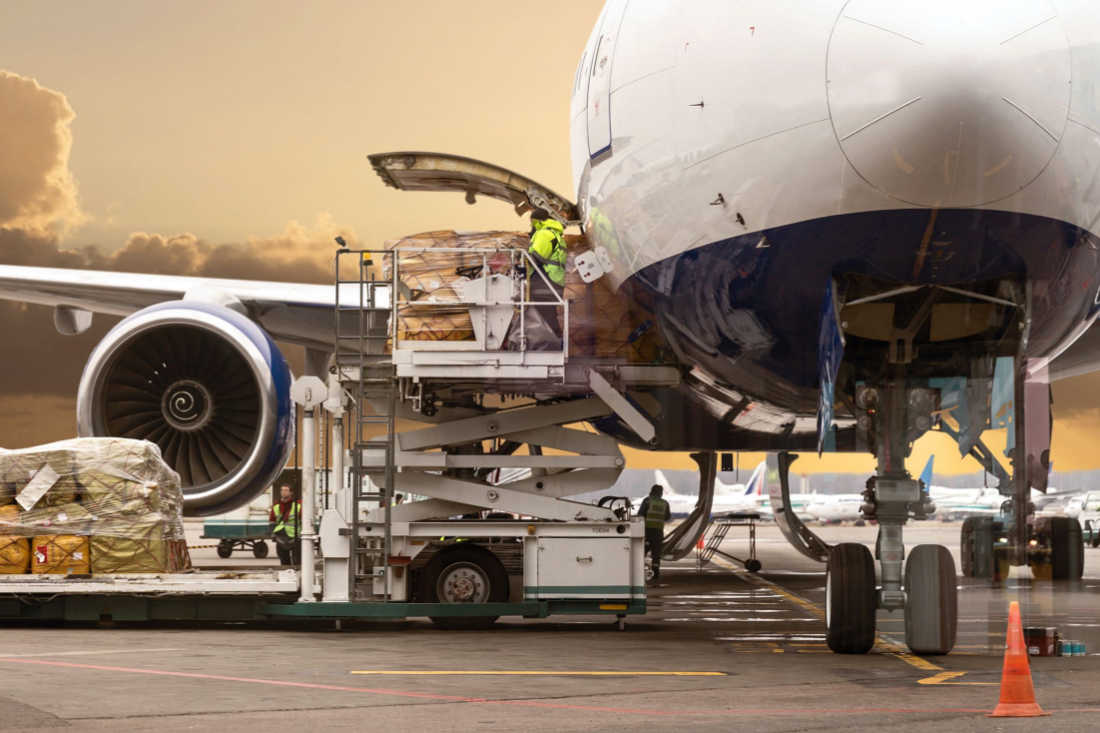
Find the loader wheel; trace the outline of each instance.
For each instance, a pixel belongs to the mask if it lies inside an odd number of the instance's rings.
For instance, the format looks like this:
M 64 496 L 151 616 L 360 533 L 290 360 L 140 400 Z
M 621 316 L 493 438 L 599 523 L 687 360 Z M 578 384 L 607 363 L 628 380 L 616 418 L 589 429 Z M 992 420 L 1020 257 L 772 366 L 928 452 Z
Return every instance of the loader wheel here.
M 430 603 L 467 604 L 482 604 L 492 602 L 504 602 L 508 600 L 509 586 L 507 573 L 497 557 L 486 549 L 464 543 L 459 546 L 437 553 L 426 566 L 421 578 L 422 585 L 420 597 Z M 454 629 L 486 629 L 496 621 L 497 616 L 442 616 L 430 617 L 432 622 L 441 628 Z

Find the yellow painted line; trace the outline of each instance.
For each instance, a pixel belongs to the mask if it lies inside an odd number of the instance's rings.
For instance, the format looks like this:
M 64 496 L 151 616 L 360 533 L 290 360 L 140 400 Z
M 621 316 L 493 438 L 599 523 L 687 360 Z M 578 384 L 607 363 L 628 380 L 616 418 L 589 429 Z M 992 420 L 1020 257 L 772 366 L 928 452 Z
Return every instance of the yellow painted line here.
M 824 609 L 812 602 L 793 593 L 770 581 L 757 575 L 749 573 L 717 556 L 712 557 L 711 561 L 730 570 L 739 577 L 751 583 L 766 586 L 790 602 L 822 619 L 826 618 Z M 911 653 L 903 646 L 881 635 L 876 635 L 876 644 L 883 652 L 900 660 L 921 671 L 942 672 L 944 668 Z
M 352 670 L 351 674 L 361 675 L 424 676 L 588 676 L 662 676 L 685 677 L 705 677 L 728 676 L 728 673 L 709 671 L 617 671 L 612 670 L 590 671 L 544 670 Z
M 952 681 L 965 675 L 966 671 L 944 671 L 930 677 L 918 680 L 918 684 L 925 685 L 947 685 L 970 686 L 994 686 L 1000 684 L 995 682 L 960 682 Z

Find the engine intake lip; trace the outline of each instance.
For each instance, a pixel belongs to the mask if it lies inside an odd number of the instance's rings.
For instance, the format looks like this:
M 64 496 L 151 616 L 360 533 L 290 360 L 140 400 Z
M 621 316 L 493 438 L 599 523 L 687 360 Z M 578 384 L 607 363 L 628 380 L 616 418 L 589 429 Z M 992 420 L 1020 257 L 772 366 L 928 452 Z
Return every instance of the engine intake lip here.
M 77 401 L 78 435 L 141 438 L 157 443 L 166 461 L 181 475 L 185 516 L 206 516 L 230 511 L 246 503 L 278 477 L 293 444 L 293 425 L 287 401 L 279 392 L 288 386 L 276 384 L 274 372 L 287 369 L 282 357 L 260 327 L 246 317 L 221 305 L 175 301 L 151 306 L 128 317 L 113 328 L 93 350 L 82 374 Z M 226 416 L 239 407 L 226 403 L 238 397 L 230 385 L 214 380 L 223 378 L 219 367 L 207 378 L 173 370 L 173 363 L 199 350 L 178 348 L 163 358 L 138 360 L 132 350 L 140 347 L 142 341 L 175 331 L 191 331 L 223 345 L 224 357 L 238 376 L 239 392 L 256 403 L 247 410 L 248 419 Z M 235 441 L 223 440 L 216 450 L 211 447 L 210 431 L 223 420 L 237 420 Z M 118 408 L 120 390 L 134 395 L 134 420 L 127 423 L 128 413 Z M 171 448 L 165 433 L 183 437 L 185 448 Z M 125 430 L 146 415 L 147 425 Z

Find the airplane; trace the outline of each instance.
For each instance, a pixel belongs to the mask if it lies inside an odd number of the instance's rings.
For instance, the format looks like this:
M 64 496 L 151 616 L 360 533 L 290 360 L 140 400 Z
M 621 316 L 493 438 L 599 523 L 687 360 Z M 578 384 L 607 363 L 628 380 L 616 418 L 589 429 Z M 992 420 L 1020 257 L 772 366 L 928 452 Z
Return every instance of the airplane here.
M 764 514 L 770 510 L 768 497 L 764 490 L 764 480 L 766 472 L 766 462 L 761 461 L 745 483 L 726 484 L 717 478 L 711 506 L 711 516 L 730 513 L 743 513 L 747 512 Z M 665 488 L 663 498 L 669 502 L 672 516 L 680 518 L 690 516 L 696 505 L 699 498 L 695 494 L 680 494 L 674 490 L 662 470 L 656 468 L 653 482 Z
M 812 2 L 607 0 L 571 82 L 570 145 L 576 203 L 506 169 L 452 155 L 405 152 L 370 156 L 388 186 L 507 200 L 521 215 L 537 205 L 582 228 L 610 283 L 648 318 L 681 377 L 675 384 L 633 385 L 626 394 L 648 417 L 656 433 L 645 439 L 618 415 L 591 419 L 597 431 L 637 448 L 696 452 L 702 463 L 698 515 L 708 514 L 715 452 L 752 449 L 769 453 L 767 485 L 780 527 L 796 549 L 827 563 L 827 645 L 838 653 L 866 653 L 875 641 L 875 609 L 905 610 L 908 646 L 916 653 L 945 653 L 953 647 L 957 605 L 954 563 L 944 547 L 922 546 L 905 553 L 901 529 L 911 516 L 926 516 L 930 499 L 903 467 L 913 441 L 952 415 L 951 437 L 993 472 L 997 461 L 980 437 L 987 428 L 1009 428 L 1012 472 L 1002 484 L 1013 511 L 1005 532 L 1013 564 L 1029 562 L 1029 494 L 1045 490 L 1050 442 L 1050 381 L 1100 369 L 1100 331 L 1091 328 L 1100 308 L 1100 110 L 1091 92 L 1100 85 L 1100 21 L 1087 0 L 932 0 L 913 4 L 850 0 Z M 307 346 L 307 373 L 324 375 L 334 296 L 331 287 L 3 265 L 0 269 L 0 298 L 51 306 L 59 332 L 86 331 L 94 312 L 124 317 L 92 351 L 80 383 L 77 409 L 80 434 L 151 438 L 184 477 L 188 514 L 212 514 L 246 502 L 282 468 L 293 439 L 288 369 L 275 341 Z M 828 546 L 807 529 L 790 506 L 789 469 L 797 451 L 869 452 L 878 458 L 869 505 L 881 529 L 880 583 L 871 554 L 858 542 Z M 469 387 L 439 381 L 434 421 L 469 413 Z M 922 579 L 920 589 L 904 587 L 906 575 Z M 233 419 L 217 408 L 233 401 Z

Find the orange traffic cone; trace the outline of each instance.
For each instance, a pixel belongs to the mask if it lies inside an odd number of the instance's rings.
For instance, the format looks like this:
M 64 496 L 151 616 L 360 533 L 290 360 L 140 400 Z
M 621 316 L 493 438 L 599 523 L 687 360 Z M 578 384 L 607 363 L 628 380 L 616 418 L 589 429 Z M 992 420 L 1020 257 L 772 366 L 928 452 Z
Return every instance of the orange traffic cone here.
M 1037 704 L 1031 676 L 1027 650 L 1024 639 L 1018 602 L 1013 601 L 1010 605 L 1004 662 L 999 703 L 990 717 L 1031 717 L 1047 715 Z

